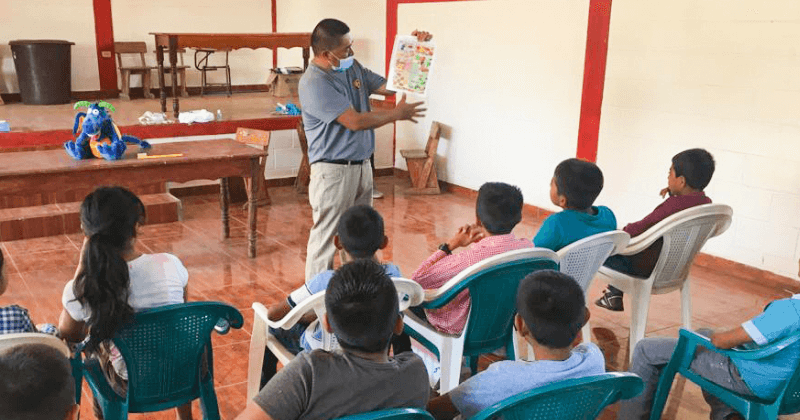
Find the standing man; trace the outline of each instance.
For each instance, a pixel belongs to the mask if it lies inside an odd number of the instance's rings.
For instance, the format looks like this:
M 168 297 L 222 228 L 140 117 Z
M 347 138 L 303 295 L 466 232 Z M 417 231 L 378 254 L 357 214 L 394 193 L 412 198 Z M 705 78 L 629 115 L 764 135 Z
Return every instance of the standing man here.
M 373 179 L 370 158 L 374 151 L 374 128 L 399 120 L 415 121 L 425 115 L 421 102 L 407 103 L 404 95 L 394 109 L 371 111 L 369 103 L 369 94 L 391 95 L 395 93 L 386 89 L 386 79 L 364 67 L 354 59 L 350 29 L 345 23 L 335 19 L 323 19 L 315 28 L 310 39 L 314 57 L 299 83 L 299 96 L 307 139 L 309 160 L 311 164 L 309 194 L 313 215 L 313 222 L 308 243 L 305 275 L 307 281 L 319 273 L 332 268 L 335 248 L 332 240 L 340 217 L 349 207 L 359 204 L 372 205 Z M 431 40 L 430 33 L 416 31 L 411 35 L 416 35 L 420 41 Z

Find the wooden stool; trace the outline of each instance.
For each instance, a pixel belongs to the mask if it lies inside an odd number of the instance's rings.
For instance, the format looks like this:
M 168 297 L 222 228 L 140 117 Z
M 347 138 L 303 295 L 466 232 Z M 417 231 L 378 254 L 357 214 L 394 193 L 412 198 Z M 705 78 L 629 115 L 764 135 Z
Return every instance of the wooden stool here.
M 302 158 L 296 179 L 295 180 L 295 187 L 297 192 L 303 194 L 308 193 L 308 189 L 310 182 L 310 164 L 308 156 L 308 146 L 307 139 L 305 134 L 303 122 L 301 118 L 297 126 L 297 131 L 302 152 Z
M 262 130 L 238 127 L 237 130 L 236 140 L 241 143 L 260 146 L 266 153 L 268 150 L 271 132 Z M 251 182 L 258 182 L 256 202 L 258 207 L 261 207 L 270 204 L 270 200 L 267 189 L 266 181 L 264 177 L 267 156 L 265 156 L 259 159 L 260 171 L 260 175 L 258 180 L 252 180 L 245 177 L 245 189 L 249 194 Z M 247 208 L 248 203 L 245 203 L 244 207 Z
M 440 124 L 434 121 L 431 126 L 431 130 L 429 136 L 425 149 L 400 150 L 402 157 L 405 158 L 411 180 L 412 187 L 405 192 L 411 194 L 439 194 L 440 192 L 435 164 L 435 158 L 438 146 L 440 135 Z

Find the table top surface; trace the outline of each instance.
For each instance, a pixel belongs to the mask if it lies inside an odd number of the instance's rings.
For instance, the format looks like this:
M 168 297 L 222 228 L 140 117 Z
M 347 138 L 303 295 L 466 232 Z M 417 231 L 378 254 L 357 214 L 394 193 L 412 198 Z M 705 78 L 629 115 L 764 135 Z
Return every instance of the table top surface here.
M 268 155 L 266 151 L 239 143 L 233 140 L 224 139 L 220 140 L 192 141 L 155 144 L 146 151 L 149 155 L 162 155 L 183 153 L 183 156 L 145 159 L 137 159 L 138 147 L 130 144 L 124 158 L 116 161 L 108 161 L 101 159 L 74 160 L 62 149 L 0 153 L 0 179 L 24 175 L 32 175 L 67 172 L 100 171 L 112 169 L 128 169 L 139 167 L 163 166 L 185 164 L 210 164 L 221 161 L 257 158 Z
M 164 46 L 168 46 L 169 38 L 175 38 L 178 43 L 178 47 L 189 47 L 220 46 L 225 45 L 230 48 L 236 49 L 246 47 L 282 47 L 287 48 L 296 47 L 309 48 L 310 44 L 311 33 L 194 33 L 169 33 L 159 32 L 150 34 L 155 36 L 156 43 Z

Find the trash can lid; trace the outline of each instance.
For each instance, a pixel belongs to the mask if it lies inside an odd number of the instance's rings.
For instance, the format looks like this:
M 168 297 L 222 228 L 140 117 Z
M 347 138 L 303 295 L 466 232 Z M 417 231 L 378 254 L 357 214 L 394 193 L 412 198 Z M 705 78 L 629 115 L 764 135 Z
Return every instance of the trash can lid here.
M 62 40 L 13 40 L 9 41 L 9 45 L 19 45 L 42 44 L 55 44 L 70 45 L 74 45 L 75 43 L 70 41 Z

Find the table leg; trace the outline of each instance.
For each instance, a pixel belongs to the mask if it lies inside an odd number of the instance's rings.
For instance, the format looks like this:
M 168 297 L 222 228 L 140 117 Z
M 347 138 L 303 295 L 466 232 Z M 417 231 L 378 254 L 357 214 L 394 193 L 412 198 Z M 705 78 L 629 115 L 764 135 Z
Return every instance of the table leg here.
M 256 254 L 256 242 L 257 236 L 256 232 L 257 222 L 257 198 L 260 184 L 258 176 L 259 177 L 263 178 L 263 172 L 260 172 L 261 168 L 258 157 L 251 161 L 251 172 L 250 193 L 248 197 L 248 256 L 251 258 L 255 258 Z
M 164 76 L 164 47 L 160 45 L 156 47 L 157 58 L 159 87 L 160 91 L 160 96 L 161 112 L 165 114 L 167 109 L 166 104 L 165 77 Z
M 177 75 L 177 38 L 173 37 L 169 37 L 169 54 L 171 70 L 172 87 L 173 103 L 173 112 L 174 118 L 178 118 L 179 114 L 179 104 Z
M 230 238 L 229 217 L 229 190 L 228 188 L 229 182 L 228 178 L 220 178 L 220 204 L 222 215 L 222 230 L 223 238 Z

